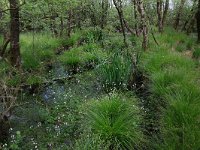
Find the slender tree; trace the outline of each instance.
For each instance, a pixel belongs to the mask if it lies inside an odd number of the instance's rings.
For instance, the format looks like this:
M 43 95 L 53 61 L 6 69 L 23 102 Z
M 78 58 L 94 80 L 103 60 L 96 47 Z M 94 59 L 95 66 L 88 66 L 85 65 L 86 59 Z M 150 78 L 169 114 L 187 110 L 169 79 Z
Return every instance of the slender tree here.
M 166 21 L 167 16 L 169 8 L 169 0 L 166 0 L 164 6 L 163 17 L 162 21 L 163 27 Z
M 134 9 L 134 13 L 135 25 L 135 30 L 136 36 L 139 36 L 139 30 L 137 21 L 138 19 L 138 13 L 137 9 L 136 0 L 132 0 Z
M 136 3 L 137 3 L 138 11 L 140 15 L 142 27 L 143 38 L 143 42 L 142 46 L 144 50 L 146 50 L 148 46 L 148 28 L 146 18 L 146 14 L 145 12 L 143 0 L 137 0 Z
M 109 5 L 109 1 L 107 0 L 102 0 L 101 5 L 102 9 L 100 10 L 102 11 L 101 14 L 101 28 L 103 29 L 107 22 L 108 11 Z
M 165 2 L 162 1 L 164 0 L 157 0 L 157 8 L 158 22 L 158 28 L 159 32 L 163 32 L 164 25 L 167 15 L 169 7 L 169 0 L 165 0 Z
M 196 11 L 197 5 L 197 0 L 194 0 L 193 3 L 193 5 L 191 9 L 187 19 L 184 24 L 182 28 L 182 31 L 187 30 L 187 26 L 190 26 L 191 22 L 193 22 L 193 20 L 195 20 Z
M 20 50 L 19 37 L 20 31 L 19 24 L 20 26 L 19 21 L 19 1 L 17 0 L 9 0 L 10 8 L 10 16 L 11 20 L 10 23 L 10 57 L 12 66 L 17 67 L 21 66 L 20 65 Z
M 196 15 L 197 25 L 198 39 L 199 44 L 200 42 L 200 0 L 198 0 L 198 10 Z
M 124 43 L 127 44 L 126 42 L 126 38 L 125 27 L 123 15 L 122 4 L 122 0 L 113 0 L 113 2 L 115 6 L 115 7 L 117 10 L 120 22 L 123 35 L 124 39 Z
M 175 29 L 177 29 L 179 25 L 181 17 L 182 12 L 185 4 L 186 0 L 181 0 L 180 3 L 176 16 L 174 26 Z
M 163 30 L 163 21 L 161 20 L 163 20 L 162 16 L 163 12 L 163 1 L 161 0 L 157 0 L 157 8 L 158 22 L 158 26 L 159 32 L 162 32 Z

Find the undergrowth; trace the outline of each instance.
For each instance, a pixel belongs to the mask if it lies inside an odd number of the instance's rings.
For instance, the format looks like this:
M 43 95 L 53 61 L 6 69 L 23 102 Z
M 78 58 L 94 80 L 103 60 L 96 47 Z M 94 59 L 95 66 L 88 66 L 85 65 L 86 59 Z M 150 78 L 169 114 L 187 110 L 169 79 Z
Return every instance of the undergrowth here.
M 199 129 L 200 127 L 198 118 L 200 113 L 199 106 L 200 108 L 200 90 L 198 84 L 199 76 L 199 71 L 197 70 L 195 62 L 190 58 L 187 57 L 180 53 L 174 51 L 169 48 L 176 44 L 177 39 L 182 42 L 186 42 L 185 37 L 182 33 L 181 35 L 171 32 L 167 34 L 160 36 L 161 45 L 156 47 L 151 47 L 151 50 L 143 55 L 141 66 L 141 69 L 147 73 L 149 77 L 150 81 L 149 89 L 152 94 L 154 101 L 157 105 L 156 107 L 161 109 L 157 110 L 161 113 L 159 124 L 160 129 L 160 133 L 156 139 L 158 143 L 151 144 L 157 149 L 191 149 L 198 150 L 200 147 L 200 133 Z M 173 40 L 170 39 L 170 36 L 173 36 Z M 191 41 L 189 41 L 188 46 L 189 47 Z

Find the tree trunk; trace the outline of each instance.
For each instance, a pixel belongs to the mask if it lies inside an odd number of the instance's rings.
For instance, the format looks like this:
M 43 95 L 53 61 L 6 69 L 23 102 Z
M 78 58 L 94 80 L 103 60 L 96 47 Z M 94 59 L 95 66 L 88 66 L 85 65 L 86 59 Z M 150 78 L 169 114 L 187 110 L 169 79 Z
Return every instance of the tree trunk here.
M 124 44 L 127 45 L 126 38 L 125 27 L 123 15 L 122 5 L 122 1 L 120 0 L 113 0 L 113 2 L 117 10 L 120 22 L 123 35 L 124 39 Z
M 163 28 L 167 17 L 167 16 L 169 8 L 169 0 L 166 0 L 165 3 L 163 15 L 162 22 Z
M 138 20 L 138 15 L 136 3 L 136 0 L 133 0 L 134 12 L 135 26 L 135 30 L 136 36 L 139 36 L 139 32 L 137 20 Z
M 9 120 L 8 122 L 7 118 L 3 117 L 3 119 L 0 115 L 1 119 L 0 117 L 0 144 L 3 143 L 7 142 L 9 135 L 9 131 L 10 127 Z
M 157 0 L 157 8 L 158 22 L 158 28 L 159 32 L 163 32 L 164 25 L 167 15 L 169 7 L 169 0 L 166 0 L 164 4 L 163 0 Z
M 162 19 L 163 15 L 163 1 L 161 0 L 157 0 L 157 8 L 158 22 L 158 28 L 159 32 L 162 32 L 163 30 L 163 17 Z
M 19 67 L 20 65 L 20 53 L 19 36 L 20 32 L 19 25 L 19 1 L 17 0 L 9 0 L 10 6 L 10 16 L 11 20 L 10 25 L 10 53 L 11 65 L 15 67 Z
M 61 15 L 60 20 L 60 37 L 64 36 L 63 35 L 64 26 L 63 17 Z
M 139 0 L 137 1 L 138 11 L 140 15 L 142 26 L 143 38 L 143 42 L 142 46 L 144 50 L 146 50 L 148 46 L 148 29 L 146 20 L 146 16 L 144 8 L 143 0 Z
M 197 25 L 198 41 L 199 44 L 200 42 L 200 0 L 198 2 L 198 10 L 196 15 Z
M 190 23 L 192 20 L 193 19 L 194 19 L 196 14 L 196 10 L 197 2 L 196 4 L 197 0 L 194 0 L 193 5 L 190 11 L 190 15 L 189 15 L 187 20 L 185 22 L 182 28 L 182 31 L 187 30 L 188 23 L 189 25 Z
M 71 35 L 71 30 L 72 16 L 72 11 L 71 8 L 68 12 L 67 26 L 67 36 L 70 37 Z
M 101 29 L 104 29 L 104 25 L 105 26 L 107 22 L 107 18 L 108 12 L 109 4 L 108 0 L 102 0 L 102 4 L 101 5 L 102 9 L 101 16 Z
M 181 0 L 179 8 L 175 19 L 174 28 L 177 29 L 179 25 L 180 21 L 180 19 L 184 5 L 186 1 L 187 0 Z

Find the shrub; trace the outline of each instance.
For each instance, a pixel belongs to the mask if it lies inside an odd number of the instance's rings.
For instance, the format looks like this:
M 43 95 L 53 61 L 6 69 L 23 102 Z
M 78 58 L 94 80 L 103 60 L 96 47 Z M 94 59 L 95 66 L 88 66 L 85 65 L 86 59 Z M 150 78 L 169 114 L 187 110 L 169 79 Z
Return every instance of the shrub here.
M 101 28 L 96 27 L 94 28 L 89 28 L 83 31 L 82 35 L 82 39 L 87 43 L 92 43 L 97 42 L 103 40 L 104 36 L 103 38 L 103 30 L 102 32 Z
M 196 48 L 193 53 L 193 58 L 197 58 L 195 59 L 200 58 L 200 48 Z
M 56 39 L 45 33 L 39 33 L 35 34 L 34 42 L 33 39 L 33 35 L 30 34 L 32 33 L 25 33 L 27 34 L 22 34 L 20 38 L 21 40 L 21 49 L 22 61 L 22 65 L 25 69 L 29 70 L 34 69 L 32 70 L 42 67 L 42 62 L 47 62 L 51 61 L 54 57 L 54 50 L 59 46 L 60 42 L 58 39 Z
M 80 42 L 82 34 L 81 31 L 77 31 L 71 35 L 68 39 L 63 39 L 61 40 L 61 44 L 66 46 L 71 47 L 78 45 L 79 41 Z
M 88 65 L 92 65 L 93 66 L 101 61 L 101 60 L 106 58 L 107 57 L 107 53 L 105 52 L 103 52 L 103 50 L 99 48 L 93 49 L 88 49 L 87 44 L 86 46 L 82 46 L 74 48 L 73 48 L 69 51 L 64 52 L 61 56 L 58 57 L 59 61 L 70 68 L 79 67 L 84 67 Z
M 121 89 L 123 90 L 127 88 L 128 82 L 130 78 L 132 66 L 131 60 L 128 55 L 126 58 L 124 57 L 120 54 L 114 54 L 110 59 L 109 61 L 105 62 L 99 66 L 97 72 L 100 76 L 101 80 L 101 83 L 104 88 L 105 92 L 109 92 L 115 89 Z
M 84 120 L 85 120 L 85 127 L 86 132 L 93 133 L 91 134 L 99 135 L 101 140 L 105 141 L 105 145 L 109 144 L 109 148 L 116 149 L 132 149 L 136 148 L 139 144 L 142 137 L 142 135 L 140 131 L 140 127 L 139 127 L 141 116 L 139 116 L 139 110 L 135 102 L 135 98 L 130 98 L 130 97 L 127 99 L 121 96 L 115 94 L 111 94 L 110 97 L 105 97 L 99 100 L 93 100 L 87 103 L 86 107 L 87 107 L 85 114 Z
M 187 45 L 186 47 L 185 43 L 180 43 L 176 46 L 176 50 L 179 52 L 182 52 L 187 50 Z
M 36 75 L 32 75 L 34 74 L 30 75 L 29 75 L 26 81 L 27 84 L 30 85 L 39 84 L 43 82 L 43 80 L 41 76 L 40 74 L 40 76 Z
M 120 50 L 124 48 L 125 46 L 125 44 L 124 44 L 122 36 L 119 35 L 117 36 L 114 35 L 114 37 L 109 38 L 104 41 L 104 47 L 107 49 L 114 50 L 112 51 L 116 50 Z

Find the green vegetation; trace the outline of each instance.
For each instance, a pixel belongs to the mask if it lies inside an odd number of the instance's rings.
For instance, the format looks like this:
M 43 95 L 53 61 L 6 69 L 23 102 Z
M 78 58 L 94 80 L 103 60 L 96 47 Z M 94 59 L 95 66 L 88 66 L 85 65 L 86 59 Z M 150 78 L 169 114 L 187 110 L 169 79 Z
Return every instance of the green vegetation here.
M 198 140 L 200 135 L 199 129 L 200 127 L 198 121 L 198 114 L 200 113 L 198 108 L 200 104 L 200 91 L 197 80 L 199 79 L 197 68 L 196 70 L 195 62 L 189 58 L 182 55 L 182 54 L 168 50 L 168 45 L 162 41 L 163 44 L 156 50 L 152 50 L 144 54 L 141 66 L 145 72 L 146 71 L 149 76 L 150 82 L 150 90 L 153 95 L 154 99 L 154 103 L 158 103 L 156 107 L 165 107 L 161 110 L 162 116 L 160 122 L 161 129 L 161 133 L 162 142 L 157 145 L 155 143 L 157 149 L 175 149 L 178 147 L 181 149 L 198 149 L 200 145 Z
M 58 58 L 60 62 L 70 68 L 86 67 L 89 66 L 94 67 L 94 65 L 99 63 L 103 58 L 104 60 L 107 56 L 107 53 L 102 50 L 98 45 L 92 44 L 85 44 L 85 45 L 77 47 L 75 47 L 71 49 L 70 50 L 65 52 L 60 56 Z
M 196 47 L 193 53 L 193 57 L 197 59 L 200 58 L 200 48 L 197 47 L 197 49 Z
M 7 150 L 112 150 L 200 150 L 200 56 L 200 0 L 92 0 L 29 0 L 25 2 L 17 0 L 2 0 L 0 4 L 0 137 L 0 149 Z
M 87 132 L 97 135 L 103 140 L 107 143 L 105 144 L 108 145 L 114 149 L 132 149 L 138 147 L 139 145 L 140 140 L 142 140 L 142 134 L 139 127 L 140 121 L 141 116 L 140 115 L 139 110 L 134 98 L 123 97 L 115 94 L 111 94 L 111 95 L 103 98 L 99 100 L 91 100 L 86 106 L 87 109 L 85 113 L 84 122 L 85 123 L 84 128 L 86 130 L 83 134 L 87 134 Z
M 31 70 L 38 69 L 43 66 L 43 63 L 50 63 L 50 62 L 55 56 L 55 52 L 56 48 L 58 48 L 60 44 L 58 43 L 61 42 L 57 39 L 56 39 L 45 33 L 41 33 L 34 35 L 31 33 L 25 33 L 27 34 L 22 34 L 20 38 L 21 40 L 21 45 L 22 63 L 24 69 Z
M 127 89 L 127 87 L 132 71 L 132 63 L 130 58 L 129 57 L 131 56 L 126 56 L 126 57 L 118 53 L 116 53 L 107 61 L 99 66 L 97 73 L 99 74 L 101 79 L 102 85 L 104 87 L 105 91 L 109 92 L 116 89 Z

